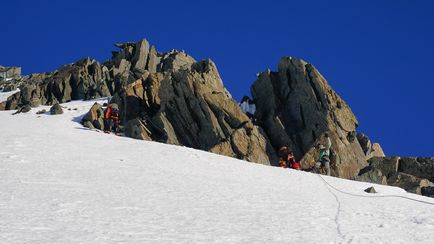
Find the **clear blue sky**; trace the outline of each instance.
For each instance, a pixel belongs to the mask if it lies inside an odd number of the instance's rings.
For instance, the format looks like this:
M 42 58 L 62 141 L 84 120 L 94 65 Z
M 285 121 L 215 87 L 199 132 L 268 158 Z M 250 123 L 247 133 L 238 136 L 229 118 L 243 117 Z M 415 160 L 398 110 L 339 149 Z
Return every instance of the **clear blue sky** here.
M 4 66 L 22 66 L 24 73 L 51 71 L 63 65 L 87 56 L 103 61 L 109 58 L 115 42 L 136 41 L 145 37 L 161 51 L 181 48 L 198 60 L 210 57 L 217 65 L 227 89 L 238 99 L 248 92 L 256 73 L 269 68 L 276 71 L 280 56 L 292 56 L 302 58 L 316 66 L 334 88 L 352 108 L 360 123 L 359 130 L 369 135 L 373 141 L 380 142 L 387 155 L 420 156 L 434 156 L 434 1 L 246 1 L 81 1 L 31 1 L 11 0 L 1 2 L 0 64 Z

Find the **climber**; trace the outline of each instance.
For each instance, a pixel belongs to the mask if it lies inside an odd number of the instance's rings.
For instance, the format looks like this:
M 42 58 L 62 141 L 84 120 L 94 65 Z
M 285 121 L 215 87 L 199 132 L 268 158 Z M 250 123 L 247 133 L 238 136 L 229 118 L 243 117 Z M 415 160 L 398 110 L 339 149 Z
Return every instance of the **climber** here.
M 105 115 L 104 118 L 105 125 L 104 126 L 104 132 L 109 133 L 113 131 L 114 132 L 117 134 L 119 133 L 119 112 L 118 105 L 115 103 L 109 103 L 107 107 L 104 114 Z
M 253 118 L 256 112 L 256 106 L 253 100 L 249 99 L 248 101 L 249 107 L 249 111 L 248 109 L 247 115 L 251 118 Z M 249 115 L 250 113 L 250 117 Z
M 239 104 L 239 105 L 244 113 L 251 119 L 254 120 L 254 115 L 256 111 L 256 106 L 253 100 L 251 100 L 248 96 L 244 96 Z
M 249 100 L 250 100 L 248 96 L 243 96 L 243 97 L 240 103 L 239 102 L 239 106 L 240 106 L 242 111 L 245 113 L 247 113 L 249 110 Z
M 330 153 L 331 141 L 329 136 L 328 133 L 325 133 L 325 137 L 327 141 L 325 145 L 319 144 L 315 147 L 319 150 L 319 158 L 318 160 L 315 164 L 315 171 L 318 173 L 321 166 L 324 166 L 326 170 L 326 174 L 329 176 L 330 176 Z
M 288 148 L 288 147 L 284 146 L 280 148 L 279 153 L 280 158 L 279 162 L 279 166 L 283 168 L 290 168 L 298 170 L 300 169 L 300 165 L 299 162 L 296 161 L 292 151 Z

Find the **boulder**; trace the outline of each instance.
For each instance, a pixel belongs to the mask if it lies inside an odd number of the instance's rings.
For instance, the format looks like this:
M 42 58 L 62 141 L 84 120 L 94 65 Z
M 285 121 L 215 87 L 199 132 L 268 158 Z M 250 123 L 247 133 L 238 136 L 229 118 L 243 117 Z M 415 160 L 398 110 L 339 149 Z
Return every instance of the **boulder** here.
M 63 114 L 63 110 L 61 106 L 59 106 L 61 105 L 57 103 L 53 105 L 50 109 L 50 114 L 52 115 L 56 115 Z
M 314 146 L 320 142 L 325 143 L 324 133 L 328 132 L 332 142 L 332 148 L 337 154 L 337 161 L 331 175 L 347 178 L 352 178 L 358 173 L 360 169 L 368 165 L 364 151 L 355 137 L 355 132 L 358 122 L 351 110 L 346 104 L 332 89 L 324 78 L 313 65 L 309 64 L 302 60 L 290 57 L 285 57 L 280 60 L 277 73 L 269 70 L 259 74 L 251 89 L 252 94 L 257 106 L 256 115 L 258 122 L 264 130 L 272 146 L 276 150 L 282 146 L 288 146 L 294 151 L 296 158 L 301 159 L 302 168 L 310 168 L 317 160 L 318 156 Z
M 374 187 L 370 187 L 364 190 L 364 191 L 368 193 L 377 193 L 377 192 Z
M 91 129 L 95 128 L 100 130 L 104 130 L 104 112 L 102 106 L 98 103 L 95 102 L 89 111 L 83 117 L 81 121 L 82 124 L 86 127 Z
M 36 114 L 45 114 L 47 111 L 44 109 L 37 111 Z

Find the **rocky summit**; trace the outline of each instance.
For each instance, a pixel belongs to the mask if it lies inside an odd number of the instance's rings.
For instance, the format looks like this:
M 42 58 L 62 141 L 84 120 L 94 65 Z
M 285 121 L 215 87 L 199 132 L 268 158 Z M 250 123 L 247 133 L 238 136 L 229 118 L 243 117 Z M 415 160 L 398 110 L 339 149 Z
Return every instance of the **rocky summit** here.
M 276 148 L 286 145 L 293 149 L 296 157 L 302 159 L 302 166 L 313 166 L 318 157 L 316 153 L 315 145 L 324 140 L 323 136 L 326 131 L 330 135 L 333 149 L 337 154 L 337 160 L 332 170 L 335 176 L 350 178 L 367 164 L 365 154 L 357 139 L 355 130 L 358 125 L 358 121 L 348 106 L 331 88 L 327 82 L 314 66 L 302 60 L 290 57 L 283 57 L 280 62 L 276 72 L 268 70 L 259 74 L 251 89 L 253 97 L 257 104 L 257 118 L 269 138 L 272 145 Z
M 282 57 L 275 71 L 268 70 L 258 74 L 251 88 L 251 94 L 256 105 L 256 112 L 252 119 L 247 116 L 224 86 L 216 65 L 210 59 L 198 61 L 184 52 L 175 50 L 161 53 L 145 39 L 141 41 L 115 44 L 117 51 L 113 51 L 111 59 L 102 63 L 90 58 L 85 58 L 49 73 L 21 76 L 12 81 L 0 83 L 4 91 L 21 90 L 0 104 L 0 109 L 19 109 L 25 106 L 51 105 L 81 99 L 87 100 L 104 97 L 111 97 L 110 102 L 119 105 L 120 126 L 124 135 L 135 139 L 150 140 L 195 148 L 262 164 L 277 166 L 279 158 L 277 152 L 281 146 L 289 146 L 305 170 L 310 170 L 318 159 L 317 144 L 324 142 L 326 132 L 330 137 L 335 157 L 332 163 L 332 175 L 343 178 L 400 186 L 412 192 L 432 194 L 434 176 L 431 159 L 394 159 L 386 156 L 378 143 L 372 143 L 367 135 L 357 132 L 358 120 L 344 100 L 334 91 L 326 80 L 313 65 L 293 57 Z M 104 130 L 104 110 L 100 104 L 96 103 L 80 122 L 87 128 Z

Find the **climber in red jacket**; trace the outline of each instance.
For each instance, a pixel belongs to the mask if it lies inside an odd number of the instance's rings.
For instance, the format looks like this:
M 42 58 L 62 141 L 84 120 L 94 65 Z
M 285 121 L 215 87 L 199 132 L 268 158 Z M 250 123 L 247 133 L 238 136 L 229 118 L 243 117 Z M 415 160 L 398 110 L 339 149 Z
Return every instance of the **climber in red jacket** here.
M 288 147 L 284 146 L 280 148 L 279 153 L 280 158 L 279 162 L 279 166 L 283 168 L 290 168 L 298 170 L 300 169 L 300 165 L 299 162 L 296 161 L 292 151 L 288 148 Z
M 105 117 L 104 115 L 105 121 L 104 131 L 107 133 L 114 131 L 115 133 L 119 133 L 119 113 L 118 106 L 116 103 L 112 103 L 108 105 L 105 111 Z

